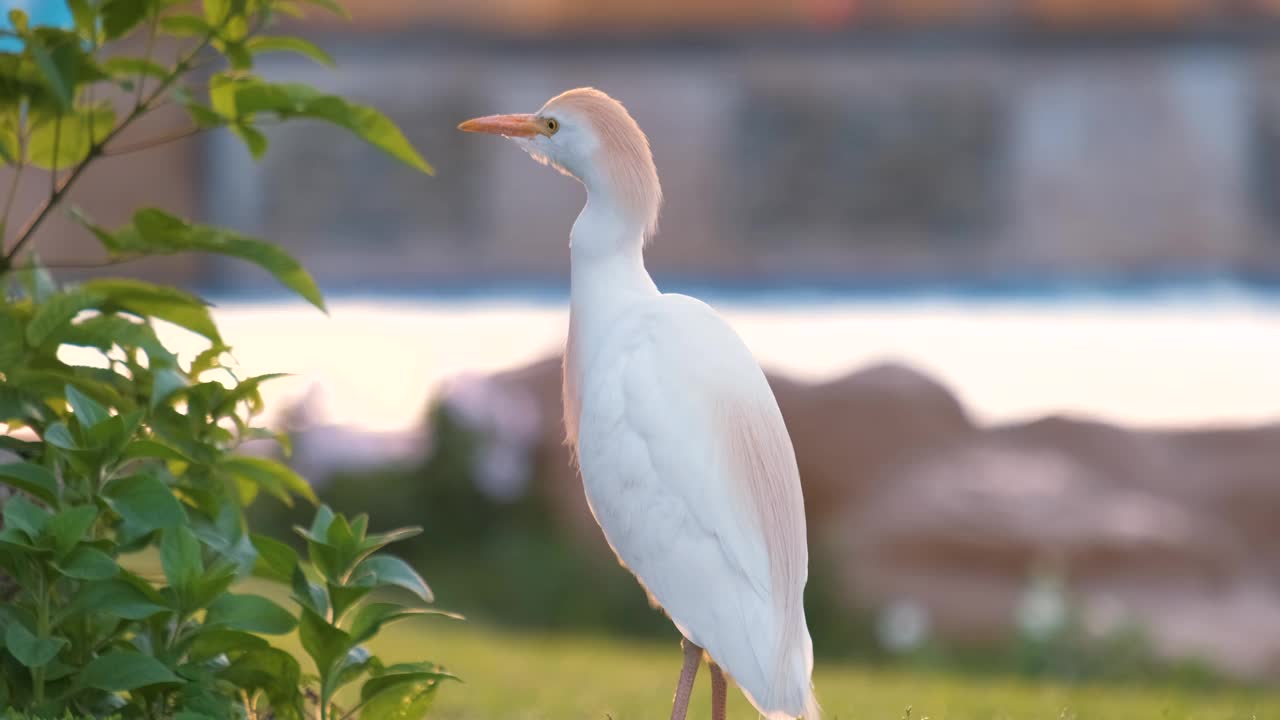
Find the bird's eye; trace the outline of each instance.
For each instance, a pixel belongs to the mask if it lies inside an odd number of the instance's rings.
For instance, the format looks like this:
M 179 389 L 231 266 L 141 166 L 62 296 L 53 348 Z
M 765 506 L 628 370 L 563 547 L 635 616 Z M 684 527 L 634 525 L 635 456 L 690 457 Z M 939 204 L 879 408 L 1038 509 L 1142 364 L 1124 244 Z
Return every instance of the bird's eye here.
M 549 133 L 553 134 L 559 130 L 559 124 L 557 120 L 553 118 L 547 120 L 546 126 Z

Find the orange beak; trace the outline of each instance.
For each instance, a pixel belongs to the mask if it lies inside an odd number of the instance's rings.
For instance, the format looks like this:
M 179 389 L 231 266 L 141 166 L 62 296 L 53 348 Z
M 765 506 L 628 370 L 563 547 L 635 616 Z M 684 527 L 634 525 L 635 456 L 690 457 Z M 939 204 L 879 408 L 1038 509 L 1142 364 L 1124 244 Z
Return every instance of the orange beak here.
M 511 114 L 509 115 L 494 115 L 468 120 L 458 125 L 458 129 L 467 132 L 474 132 L 494 134 L 510 137 L 531 137 L 538 134 L 538 128 L 535 122 L 535 116 L 531 114 Z

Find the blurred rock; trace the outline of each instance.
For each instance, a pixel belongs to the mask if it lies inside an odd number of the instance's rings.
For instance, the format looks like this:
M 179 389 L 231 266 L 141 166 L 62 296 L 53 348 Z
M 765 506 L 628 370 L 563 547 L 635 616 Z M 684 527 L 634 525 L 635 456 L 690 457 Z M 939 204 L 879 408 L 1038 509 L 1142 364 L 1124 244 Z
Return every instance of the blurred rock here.
M 1134 430 L 1074 418 L 1050 417 L 1013 425 L 979 428 L 948 388 L 907 366 L 877 365 L 822 384 L 807 384 L 769 375 L 795 445 L 806 497 L 815 571 L 834 570 L 850 612 L 907 605 L 922 612 L 917 624 L 950 641 L 988 642 L 1005 638 L 1045 613 L 1027 605 L 1029 582 L 1046 571 L 1061 579 L 1088 632 L 1104 633 L 1136 624 L 1146 632 L 1158 654 L 1205 659 L 1220 670 L 1244 677 L 1268 677 L 1280 669 L 1280 530 L 1280 426 L 1169 431 Z M 529 447 L 534 492 L 542 493 L 573 541 L 606 562 L 612 557 L 586 505 L 560 423 L 560 358 L 555 357 L 484 379 L 499 407 L 505 398 L 535 405 L 540 423 Z

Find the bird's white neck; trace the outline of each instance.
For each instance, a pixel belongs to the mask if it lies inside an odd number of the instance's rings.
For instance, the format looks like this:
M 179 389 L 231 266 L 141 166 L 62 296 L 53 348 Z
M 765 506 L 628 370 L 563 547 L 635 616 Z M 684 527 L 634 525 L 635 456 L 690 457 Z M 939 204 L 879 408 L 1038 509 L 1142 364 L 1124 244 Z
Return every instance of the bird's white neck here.
M 635 301 L 657 295 L 658 290 L 644 266 L 643 255 L 644 221 L 630 217 L 600 193 L 589 193 L 587 203 L 574 224 L 571 236 L 571 312 L 577 332 L 592 332 L 607 325 L 614 316 Z

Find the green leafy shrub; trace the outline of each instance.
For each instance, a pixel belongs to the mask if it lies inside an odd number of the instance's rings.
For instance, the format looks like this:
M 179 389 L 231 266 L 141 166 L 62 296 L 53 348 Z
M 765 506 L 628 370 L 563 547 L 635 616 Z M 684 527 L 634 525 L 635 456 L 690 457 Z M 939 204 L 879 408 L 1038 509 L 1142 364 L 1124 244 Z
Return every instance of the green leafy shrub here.
M 330 0 L 68 0 L 74 29 L 34 26 L 17 10 L 9 15 L 19 50 L 0 53 L 0 160 L 11 167 L 14 189 L 30 167 L 48 171 L 25 179 L 49 183 L 48 197 L 19 230 L 6 234 L 11 201 L 2 208 L 0 269 L 0 479 L 4 493 L 0 562 L 0 706 L 47 716 L 77 715 L 194 720 L 235 717 L 410 718 L 423 715 L 446 671 L 430 663 L 386 666 L 363 647 L 387 623 L 427 612 L 415 604 L 433 599 L 425 583 L 406 563 L 378 551 L 417 529 L 369 535 L 366 515 L 348 519 L 321 506 L 304 535 L 308 562 L 282 542 L 250 531 L 244 511 L 264 492 L 289 506 L 298 498 L 317 502 L 307 482 L 277 460 L 235 454 L 246 441 L 277 437 L 257 422 L 263 406 L 258 387 L 276 375 L 239 378 L 224 364 L 229 352 L 204 301 L 179 289 L 128 279 L 98 279 L 62 288 L 28 255 L 39 227 L 92 162 L 118 150 L 119 133 L 163 104 L 179 104 L 191 115 L 191 132 L 226 126 L 257 156 L 267 148 L 260 124 L 302 117 L 326 121 L 353 133 L 413 167 L 430 170 L 392 122 L 376 111 L 302 85 L 272 83 L 252 73 L 255 53 L 292 50 L 328 63 L 327 54 L 302 39 L 265 34 L 275 17 L 309 5 L 339 10 Z M 256 263 L 310 303 L 324 308 L 319 289 L 298 262 L 273 244 L 217 227 L 198 225 L 155 208 L 142 208 L 125 227 L 107 229 L 75 214 L 113 261 L 187 251 L 217 253 Z M 203 337 L 209 346 L 195 357 L 179 358 L 156 333 L 156 321 L 165 321 Z M 298 607 L 296 614 L 266 596 L 231 591 L 251 574 L 285 583 Z M 299 660 L 260 637 L 295 633 L 316 669 L 305 675 Z M 139 32 L 148 39 L 140 57 L 106 52 L 110 43 Z M 359 706 L 340 712 L 332 702 L 338 689 L 361 680 Z M 182 47 L 172 62 L 152 57 L 155 40 L 166 36 Z M 226 66 L 197 85 L 192 70 L 216 61 Z M 118 117 L 109 98 L 127 100 L 132 109 Z M 415 605 L 402 604 L 392 589 L 409 590 Z M 76 360 L 75 349 L 89 349 L 94 361 Z

